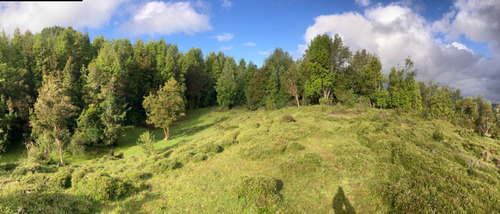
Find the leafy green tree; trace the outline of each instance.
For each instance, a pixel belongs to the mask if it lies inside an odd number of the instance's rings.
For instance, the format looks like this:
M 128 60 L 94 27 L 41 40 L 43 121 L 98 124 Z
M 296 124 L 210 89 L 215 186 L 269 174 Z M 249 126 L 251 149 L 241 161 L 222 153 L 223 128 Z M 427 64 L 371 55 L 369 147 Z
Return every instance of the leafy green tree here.
M 489 130 L 493 127 L 495 119 L 492 108 L 491 102 L 488 101 L 483 99 L 482 95 L 478 95 L 474 100 L 478 107 L 478 116 L 475 122 L 475 131 L 484 136 L 485 134 L 489 133 Z
M 217 97 L 217 101 L 221 108 L 227 108 L 231 106 L 235 103 L 236 89 L 237 89 L 236 82 L 234 75 L 236 68 L 236 64 L 233 58 L 229 58 L 225 60 L 225 65 L 221 75 L 218 80 L 216 85 Z
M 374 106 L 382 109 L 383 108 L 387 108 L 389 105 L 389 94 L 387 90 L 383 88 L 379 88 L 379 89 L 375 91 L 375 93 L 373 97 L 374 102 Z
M 420 90 L 415 80 L 417 72 L 413 67 L 413 63 L 409 57 L 405 61 L 405 66 L 401 69 L 391 68 L 391 71 L 389 75 L 389 84 L 390 106 L 396 108 L 419 110 L 421 109 L 421 99 Z
M 198 107 L 200 102 L 203 91 L 205 87 L 207 76 L 205 72 L 205 66 L 201 49 L 197 48 L 198 49 L 191 48 L 184 56 L 182 62 L 182 68 L 185 75 L 186 81 L 186 91 L 190 110 L 195 107 L 195 99 L 197 102 L 196 107 Z
M 268 78 L 264 86 L 266 94 L 266 105 L 269 105 L 269 108 L 280 108 L 285 106 L 288 100 L 286 96 L 286 91 L 282 85 L 282 79 L 284 74 L 290 67 L 294 62 L 292 57 L 288 52 L 284 51 L 280 48 L 276 48 L 272 54 L 265 60 L 263 67 L 264 73 L 268 74 Z
M 4 152 L 6 147 L 9 143 L 10 139 L 9 140 L 9 135 L 12 129 L 13 122 L 15 121 L 17 115 L 14 111 L 13 113 L 13 109 L 9 109 L 8 103 L 4 96 L 5 95 L 0 95 L 0 155 Z
M 464 99 L 460 101 L 459 101 L 457 107 L 460 120 L 460 124 L 464 127 L 470 128 L 474 128 L 474 125 L 479 115 L 478 110 L 478 105 L 474 100 L 472 97 L 468 97 Z
M 252 68 L 252 71 L 249 71 L 251 75 L 250 75 L 246 92 L 246 100 L 247 108 L 251 110 L 255 110 L 262 106 L 264 101 L 265 95 L 264 87 L 263 86 L 265 82 L 268 78 L 265 72 L 261 69 L 257 69 L 256 66 Z
M 282 84 L 285 88 L 286 92 L 293 96 L 296 102 L 298 108 L 299 106 L 300 108 L 300 102 L 299 98 L 300 94 L 300 89 L 301 79 L 300 74 L 298 68 L 300 62 L 299 62 L 292 64 L 283 76 L 282 80 Z
M 308 65 L 308 69 L 310 73 L 310 79 L 306 83 L 305 87 L 307 92 L 309 96 L 317 96 L 322 95 L 325 101 L 329 100 L 332 92 L 335 76 L 332 70 L 331 60 L 333 43 L 331 38 L 326 34 L 316 36 L 311 42 L 306 52 L 306 54 Z
M 352 85 L 355 92 L 360 95 L 368 97 L 373 101 L 374 101 L 373 97 L 376 92 L 381 86 L 383 80 L 382 71 L 382 65 L 378 57 L 374 54 L 367 53 L 367 51 L 363 49 L 361 52 L 357 51 L 354 55 L 351 61 L 351 64 L 353 72 L 348 78 Z
M 61 164 L 64 164 L 63 153 L 63 149 L 70 136 L 70 132 L 68 128 L 68 123 L 71 118 L 77 114 L 77 107 L 72 104 L 71 99 L 68 95 L 67 89 L 64 87 L 57 76 L 45 76 L 42 86 L 39 91 L 39 96 L 34 106 L 34 110 L 30 117 L 31 126 L 33 127 L 33 132 L 34 137 L 39 137 L 45 134 L 55 141 L 56 144 L 59 151 L 60 160 Z
M 82 153 L 82 150 L 87 147 L 98 145 L 100 144 L 102 140 L 104 128 L 100 120 L 101 110 L 99 107 L 93 104 L 89 104 L 87 108 L 82 111 L 77 120 L 77 127 L 73 136 L 71 140 L 71 151 L 76 154 Z
M 105 145 L 112 145 L 116 144 L 119 137 L 121 133 L 124 128 L 123 123 L 125 121 L 126 113 L 125 108 L 126 104 L 120 105 L 119 101 L 115 95 L 113 91 L 109 90 L 106 94 L 106 98 L 100 105 L 100 107 L 102 112 L 100 116 L 101 122 L 103 126 L 103 134 L 102 139 Z
M 162 127 L 165 135 L 164 140 L 168 140 L 169 136 L 170 127 L 172 123 L 176 121 L 181 117 L 185 115 L 185 106 L 183 98 L 183 92 L 181 86 L 180 88 L 175 79 L 172 79 L 166 82 L 164 86 L 160 86 L 159 90 L 155 93 L 150 93 L 149 96 L 145 97 L 143 103 L 144 108 L 146 111 L 147 119 L 147 123 L 152 124 L 158 128 Z

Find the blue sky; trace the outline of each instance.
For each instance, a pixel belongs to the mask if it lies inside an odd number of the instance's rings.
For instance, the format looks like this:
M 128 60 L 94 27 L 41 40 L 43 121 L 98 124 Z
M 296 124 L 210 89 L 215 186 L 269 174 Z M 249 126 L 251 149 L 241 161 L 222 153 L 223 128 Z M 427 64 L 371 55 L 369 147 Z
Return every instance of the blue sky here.
M 185 52 L 192 47 L 200 47 L 206 56 L 211 51 L 222 51 L 238 59 L 242 58 L 261 66 L 267 56 L 277 47 L 283 48 L 296 58 L 300 58 L 311 39 L 319 33 L 339 34 L 353 51 L 364 48 L 380 56 L 384 72 L 388 72 L 392 66 L 396 66 L 409 56 L 414 61 L 419 72 L 417 77 L 422 80 L 433 80 L 461 89 L 464 96 L 482 94 L 495 103 L 500 102 L 500 17 L 500 0 L 413 0 L 391 1 L 361 0 L 254 0 L 247 1 L 231 0 L 190 0 L 171 1 L 121 0 L 83 0 L 83 3 L 56 2 L 34 3 L 0 3 L 0 27 L 10 34 L 17 26 L 23 31 L 29 29 L 33 32 L 38 32 L 45 27 L 54 25 L 71 26 L 80 31 L 89 32 L 91 38 L 101 34 L 108 38 L 128 38 L 133 41 L 140 37 L 145 41 L 163 38 L 166 42 L 177 43 L 181 50 Z

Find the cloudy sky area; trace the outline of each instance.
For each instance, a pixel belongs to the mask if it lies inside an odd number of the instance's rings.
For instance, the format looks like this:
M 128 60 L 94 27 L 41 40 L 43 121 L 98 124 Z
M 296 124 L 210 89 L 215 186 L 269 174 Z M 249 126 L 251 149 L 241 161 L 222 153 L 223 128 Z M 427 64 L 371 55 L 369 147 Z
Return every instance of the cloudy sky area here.
M 413 0 L 391 1 L 361 0 L 258 0 L 244 1 L 230 0 L 156 1 L 134 0 L 83 0 L 83 2 L 59 2 L 0 3 L 0 28 L 11 34 L 17 26 L 23 32 L 28 29 L 34 32 L 40 32 L 44 27 L 57 25 L 66 27 L 71 26 L 80 31 L 89 32 L 91 38 L 101 34 L 108 38 L 128 38 L 133 41 L 140 38 L 145 41 L 162 38 L 171 43 L 177 43 L 181 50 L 185 52 L 192 47 L 200 47 L 206 55 L 212 51 L 222 51 L 237 58 L 244 58 L 261 66 L 265 58 L 277 47 L 281 47 L 297 58 L 301 58 L 309 42 L 316 35 L 322 33 L 339 34 L 353 51 L 363 48 L 380 56 L 384 72 L 388 72 L 391 67 L 402 63 L 405 58 L 410 56 L 418 69 L 418 79 L 435 81 L 461 89 L 464 96 L 482 94 L 494 103 L 500 102 L 500 42 L 500 0 Z

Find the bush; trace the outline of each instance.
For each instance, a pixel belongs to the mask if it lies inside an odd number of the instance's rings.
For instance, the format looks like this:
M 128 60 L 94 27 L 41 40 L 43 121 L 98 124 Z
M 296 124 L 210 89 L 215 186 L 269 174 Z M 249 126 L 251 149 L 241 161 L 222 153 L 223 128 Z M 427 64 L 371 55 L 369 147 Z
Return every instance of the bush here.
M 194 155 L 191 159 L 192 161 L 196 163 L 197 162 L 201 162 L 207 160 L 208 156 L 204 154 L 198 154 Z
M 220 146 L 213 143 L 207 143 L 205 144 L 199 145 L 197 149 L 198 153 L 206 154 L 219 153 L 223 151 L 223 148 Z
M 258 176 L 260 177 L 243 177 L 240 181 L 236 186 L 236 190 L 238 198 L 244 200 L 246 204 L 255 209 L 259 212 L 268 213 L 272 213 L 279 209 L 282 199 L 281 195 L 279 193 L 283 185 L 282 181 L 273 178 Z
M 13 170 L 12 175 L 16 176 L 20 176 L 25 175 L 29 173 L 31 174 L 38 173 L 51 173 L 56 171 L 58 167 L 38 163 L 30 161 L 26 161 L 21 163 Z
M 79 197 L 52 191 L 51 193 L 34 193 L 26 194 L 20 193 L 11 195 L 7 195 L 0 197 L 0 213 L 94 213 L 98 211 L 94 209 L 94 204 Z
M 156 151 L 154 147 L 155 138 L 154 134 L 148 131 L 145 131 L 139 138 L 137 144 L 140 145 L 146 155 L 152 155 L 156 154 Z
M 119 179 L 110 176 L 106 173 L 101 173 L 92 173 L 85 175 L 85 179 L 80 179 L 74 186 L 76 194 L 85 196 L 95 201 L 105 201 L 119 198 L 119 197 L 124 195 L 126 192 L 126 184 Z
M 160 159 L 156 161 L 153 167 L 154 172 L 152 172 L 157 174 L 161 173 L 165 173 L 165 171 L 181 168 L 182 167 L 182 163 L 181 163 L 176 160 L 175 160 L 164 158 L 165 159 Z
M 444 140 L 444 136 L 443 132 L 439 130 L 435 130 L 432 136 L 432 137 L 434 140 L 439 142 Z
M 296 121 L 293 116 L 289 115 L 284 115 L 283 117 L 282 115 L 281 121 L 286 123 L 295 122 L 296 122 Z
M 61 170 L 56 173 L 53 174 L 49 179 L 49 185 L 54 187 L 63 188 L 67 188 L 71 187 L 71 183 L 72 175 L 71 170 L 67 169 L 68 170 Z

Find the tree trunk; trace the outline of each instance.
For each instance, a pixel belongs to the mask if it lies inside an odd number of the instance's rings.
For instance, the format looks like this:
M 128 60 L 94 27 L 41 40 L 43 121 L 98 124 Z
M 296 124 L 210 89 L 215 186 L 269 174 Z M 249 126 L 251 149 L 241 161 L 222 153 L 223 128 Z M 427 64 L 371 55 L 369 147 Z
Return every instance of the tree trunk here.
M 169 127 L 163 126 L 163 128 L 165 136 L 164 140 L 168 140 L 169 134 Z
M 56 141 L 58 145 L 59 150 L 60 160 L 61 164 L 64 164 L 63 155 L 63 148 L 62 144 L 59 139 L 55 138 Z
M 44 159 L 47 160 L 48 160 L 49 156 L 48 158 L 48 150 L 46 147 L 44 150 Z
M 300 107 L 299 95 L 298 94 L 294 94 L 295 99 L 297 104 L 297 107 Z

